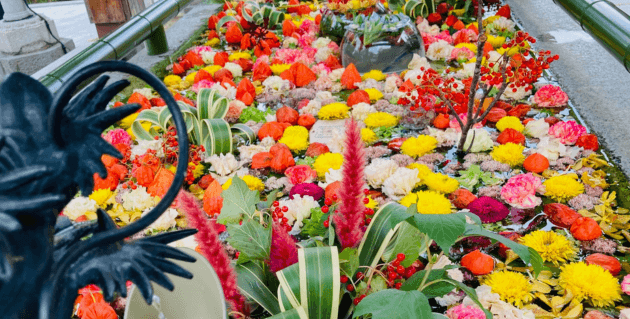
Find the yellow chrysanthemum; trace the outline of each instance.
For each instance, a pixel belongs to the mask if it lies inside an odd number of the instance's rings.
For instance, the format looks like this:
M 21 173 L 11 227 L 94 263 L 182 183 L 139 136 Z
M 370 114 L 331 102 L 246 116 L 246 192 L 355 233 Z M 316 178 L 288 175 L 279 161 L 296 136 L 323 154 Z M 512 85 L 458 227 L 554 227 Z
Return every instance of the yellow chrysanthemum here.
M 455 48 L 464 48 L 464 47 L 470 50 L 474 53 L 476 54 L 477 52 L 477 47 L 475 44 L 471 43 L 468 43 L 464 42 L 456 45 Z
M 381 81 L 386 79 L 387 76 L 381 71 L 379 70 L 372 70 L 368 72 L 364 74 L 363 73 L 362 80 L 373 79 L 377 81 Z
M 167 75 L 164 79 L 164 81 L 163 81 L 166 86 L 172 86 L 179 85 L 179 84 L 182 80 L 180 76 L 174 75 Z
M 324 178 L 326 173 L 330 169 L 338 169 L 342 167 L 343 161 L 343 156 L 338 153 L 324 153 L 316 158 L 315 163 L 314 161 L 313 167 L 317 172 L 319 178 Z
M 250 190 L 262 192 L 262 190 L 263 192 L 265 187 L 263 182 L 258 178 L 251 175 L 246 175 L 241 178 L 247 185 Z
M 370 100 L 370 101 L 374 102 L 379 100 L 383 98 L 383 94 L 378 90 L 374 88 L 368 88 L 364 90 L 364 91 L 368 93 Z
M 91 199 L 95 201 L 99 206 L 103 206 L 107 200 L 111 197 L 113 193 L 110 189 L 106 188 L 105 189 L 101 189 L 93 191 L 93 192 L 89 197 L 89 199 Z
M 558 279 L 561 292 L 565 293 L 569 290 L 579 301 L 588 300 L 594 307 L 606 307 L 614 305 L 615 301 L 621 301 L 621 287 L 618 281 L 611 273 L 600 266 L 592 264 L 588 265 L 583 262 L 578 262 L 565 265 L 561 268 L 561 272 Z
M 532 285 L 526 276 L 520 273 L 509 271 L 496 271 L 484 277 L 482 283 L 491 287 L 492 292 L 499 294 L 501 299 L 518 307 L 522 307 L 533 300 L 533 294 L 531 293 Z
M 508 128 L 511 128 L 519 132 L 523 132 L 524 128 L 524 127 L 519 118 L 512 116 L 506 116 L 502 118 L 496 123 L 496 128 L 501 132 Z
M 564 202 L 584 192 L 584 188 L 583 184 L 578 181 L 576 174 L 566 174 L 552 177 L 546 180 L 543 184 L 545 188 L 545 194 L 543 195 L 550 197 L 555 200 L 560 202 Z
M 211 65 L 203 68 L 203 70 L 204 70 L 214 76 L 214 74 L 222 68 L 220 65 Z
M 368 115 L 364 121 L 364 122 L 368 128 L 387 127 L 392 127 L 398 124 L 398 119 L 394 116 L 388 113 L 382 112 L 376 112 Z
M 537 230 L 526 235 L 520 238 L 520 242 L 524 245 L 532 248 L 540 254 L 544 261 L 553 263 L 556 265 L 572 260 L 576 255 L 577 251 L 576 247 L 565 237 L 554 232 L 550 231 Z
M 214 38 L 208 41 L 203 45 L 208 46 L 214 47 L 220 44 L 220 42 L 221 42 L 219 38 Z
M 519 144 L 511 143 L 507 143 L 503 145 L 499 145 L 494 147 L 491 153 L 492 158 L 496 161 L 503 163 L 508 164 L 513 167 L 522 164 L 525 158 L 523 154 L 524 146 Z
M 139 113 L 134 113 L 124 118 L 118 122 L 118 124 L 121 128 L 125 129 L 130 128 L 133 123 L 136 119 Z
M 432 174 L 432 170 L 427 166 L 423 164 L 417 163 L 412 163 L 408 165 L 407 168 L 412 169 L 416 169 L 419 171 L 418 176 L 419 178 L 423 180 L 427 175 Z
M 401 148 L 401 152 L 406 155 L 416 158 L 431 153 L 435 149 L 437 145 L 437 141 L 434 137 L 426 135 L 420 135 L 417 137 L 413 137 L 409 138 L 402 143 Z
M 307 149 L 309 145 L 308 134 L 308 130 L 302 126 L 292 126 L 285 129 L 282 138 L 278 142 L 285 144 L 291 150 L 295 152 L 303 151 Z
M 187 82 L 192 85 L 193 83 L 194 85 L 194 80 L 197 73 L 196 71 L 187 75 L 184 79 Z
M 451 206 L 452 208 L 451 202 L 443 195 L 437 192 L 431 191 L 420 191 L 415 193 L 411 193 L 407 195 L 401 199 L 400 204 L 404 206 L 409 207 L 413 204 L 417 204 L 417 209 L 418 213 L 423 214 L 448 214 L 452 213 Z
M 372 199 L 371 196 L 367 196 L 366 199 L 367 197 L 369 201 L 366 205 L 365 203 L 365 207 L 372 209 L 376 211 L 376 209 L 378 206 L 378 202 Z
M 195 179 L 201 177 L 204 173 L 204 168 L 203 164 L 199 163 L 200 164 L 196 164 L 192 162 L 189 162 L 188 166 L 193 168 L 193 176 Z
M 289 64 L 272 64 L 270 67 L 272 71 L 275 75 L 279 75 L 283 72 L 289 69 L 292 66 Z
M 427 175 L 423 178 L 423 182 L 429 189 L 440 193 L 447 194 L 451 193 L 458 189 L 460 183 L 456 179 L 452 178 L 447 175 L 439 173 L 432 173 Z
M 368 128 L 362 128 L 360 134 L 361 132 L 361 137 L 363 142 L 369 145 L 377 141 L 377 136 L 374 132 L 374 131 Z
M 228 56 L 229 61 L 233 61 L 241 59 L 251 59 L 251 54 L 250 54 L 247 52 L 235 52 Z
M 225 190 L 226 190 L 231 186 L 232 182 L 232 178 L 228 179 L 222 186 L 222 189 Z
M 498 48 L 502 46 L 505 43 L 506 39 L 505 37 L 501 36 L 495 36 L 488 34 L 487 37 L 487 42 L 489 42 L 494 48 Z
M 324 106 L 319 110 L 318 115 L 319 119 L 328 120 L 334 120 L 348 118 L 349 108 L 345 103 L 336 102 Z

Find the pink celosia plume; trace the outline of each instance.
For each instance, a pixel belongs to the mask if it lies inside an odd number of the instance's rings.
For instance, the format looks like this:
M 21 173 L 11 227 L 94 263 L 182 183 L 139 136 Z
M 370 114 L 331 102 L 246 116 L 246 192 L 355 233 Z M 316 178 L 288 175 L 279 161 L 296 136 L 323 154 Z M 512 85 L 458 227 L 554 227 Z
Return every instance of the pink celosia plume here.
M 230 260 L 222 244 L 219 239 L 215 228 L 207 218 L 206 214 L 199 206 L 198 202 L 192 194 L 185 192 L 180 192 L 178 199 L 178 205 L 181 210 L 185 212 L 188 223 L 192 228 L 196 228 L 198 231 L 195 237 L 199 245 L 201 252 L 208 260 L 216 272 L 221 282 L 225 297 L 232 310 L 245 315 L 249 315 L 249 310 L 242 295 L 240 293 L 237 284 L 236 274 L 231 265 Z
M 277 223 L 273 223 L 270 256 L 268 263 L 272 272 L 274 273 L 294 264 L 298 262 L 298 253 L 295 240 L 287 233 L 286 229 Z
M 363 235 L 363 231 L 360 226 L 361 222 L 364 217 L 363 212 L 365 207 L 362 201 L 362 189 L 365 184 L 364 179 L 364 170 L 365 162 L 363 144 L 357 124 L 353 119 L 346 123 L 346 137 L 344 155 L 344 163 L 342 169 L 342 180 L 341 187 L 339 191 L 340 206 L 334 216 L 334 220 L 338 237 L 343 247 L 354 247 L 361 239 Z

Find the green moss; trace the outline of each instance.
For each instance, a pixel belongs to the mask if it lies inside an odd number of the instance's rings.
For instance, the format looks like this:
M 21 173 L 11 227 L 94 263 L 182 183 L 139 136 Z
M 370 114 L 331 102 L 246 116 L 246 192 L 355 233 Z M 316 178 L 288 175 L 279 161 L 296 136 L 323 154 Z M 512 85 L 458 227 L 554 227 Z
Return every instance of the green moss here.
M 618 206 L 623 208 L 630 209 L 630 184 L 627 178 L 623 172 L 618 166 L 613 163 L 612 162 L 610 167 L 604 169 L 608 176 L 608 181 L 611 185 L 608 190 L 616 192 L 616 198 Z

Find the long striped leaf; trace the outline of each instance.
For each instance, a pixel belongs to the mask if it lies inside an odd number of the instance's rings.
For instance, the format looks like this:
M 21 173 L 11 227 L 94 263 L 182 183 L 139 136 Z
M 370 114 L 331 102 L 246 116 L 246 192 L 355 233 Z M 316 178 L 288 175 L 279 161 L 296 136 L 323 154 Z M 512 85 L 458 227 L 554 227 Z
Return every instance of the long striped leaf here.
M 246 263 L 238 265 L 235 267 L 237 274 L 239 289 L 246 298 L 262 306 L 265 310 L 273 315 L 281 313 L 277 298 L 265 283 L 264 274 L 265 272 L 260 262 L 255 262 L 251 261 Z
M 187 133 L 191 133 L 193 129 L 193 122 L 196 121 L 195 116 L 195 112 L 194 108 L 183 102 L 177 100 L 177 104 L 179 107 L 186 124 L 187 129 Z M 160 127 L 166 132 L 168 125 L 172 118 L 172 115 L 169 109 L 165 107 L 159 113 L 158 119 Z
M 232 152 L 232 133 L 229 125 L 224 119 L 206 119 L 201 121 L 201 135 L 203 139 L 203 144 L 206 149 L 206 153 L 210 155 L 215 154 L 226 154 Z
M 409 16 L 414 19 L 420 16 L 427 16 L 429 13 L 429 8 L 425 2 L 426 1 L 420 0 L 409 0 L 403 7 L 403 13 Z
M 300 282 L 299 263 L 290 266 L 276 273 L 280 284 L 278 290 L 278 297 L 281 310 L 283 311 L 300 307 L 300 303 L 301 299 L 300 294 Z
M 256 133 L 253 129 L 246 125 L 241 123 L 237 123 L 239 124 L 234 124 L 232 127 L 232 131 L 234 135 L 240 135 L 250 143 L 253 143 L 256 139 Z
M 281 313 L 268 318 L 266 319 L 307 319 L 309 318 L 306 313 L 302 307 L 297 307 L 299 308 L 292 309 L 288 311 L 284 312 Z
M 145 140 L 153 140 L 155 135 L 150 132 L 146 130 L 142 127 L 141 122 L 149 122 L 153 125 L 159 125 L 159 113 L 155 110 L 148 109 L 143 111 L 137 116 L 135 121 L 131 125 L 132 132 L 138 139 Z
M 224 118 L 228 111 L 228 100 L 220 95 L 216 90 L 210 89 L 205 88 L 200 90 L 197 97 L 197 117 L 199 120 L 210 119 L 220 119 Z
M 226 23 L 231 21 L 238 22 L 238 21 L 235 17 L 231 16 L 225 16 L 219 20 L 216 25 L 216 31 L 219 32 L 220 32 L 220 28 L 224 26 Z M 242 27 L 239 22 L 235 24 L 243 31 Z

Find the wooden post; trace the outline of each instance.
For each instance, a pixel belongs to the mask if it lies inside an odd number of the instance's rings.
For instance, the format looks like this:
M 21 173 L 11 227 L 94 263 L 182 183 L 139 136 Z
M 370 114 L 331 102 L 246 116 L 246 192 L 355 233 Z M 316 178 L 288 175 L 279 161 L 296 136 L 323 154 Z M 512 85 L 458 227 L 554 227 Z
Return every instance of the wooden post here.
M 95 24 L 99 38 L 102 38 L 116 29 L 141 11 L 145 9 L 145 5 L 143 0 L 85 0 L 87 10 L 90 21 Z

